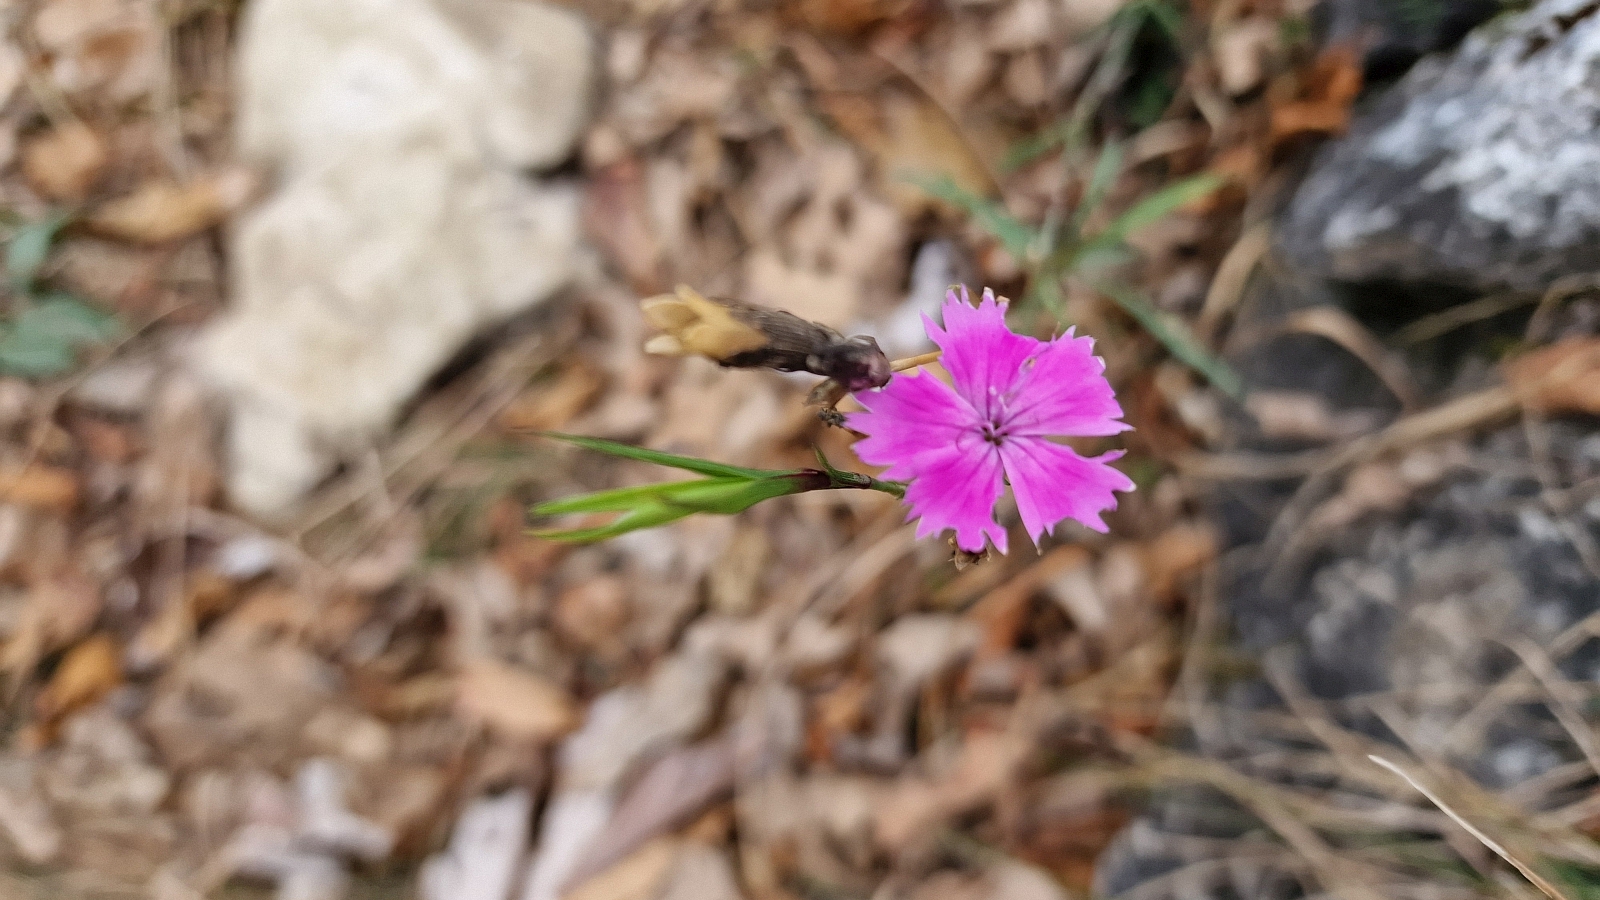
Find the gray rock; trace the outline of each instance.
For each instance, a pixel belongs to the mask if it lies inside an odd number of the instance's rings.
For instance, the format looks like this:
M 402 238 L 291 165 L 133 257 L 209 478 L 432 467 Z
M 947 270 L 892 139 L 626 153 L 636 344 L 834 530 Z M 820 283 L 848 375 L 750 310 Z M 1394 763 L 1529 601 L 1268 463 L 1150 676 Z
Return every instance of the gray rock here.
M 1484 290 L 1507 288 L 1537 290 L 1566 274 L 1600 269 L 1600 5 L 1590 0 L 1546 0 L 1524 14 L 1479 28 L 1452 57 L 1426 59 L 1359 116 L 1348 135 L 1321 150 L 1285 217 L 1278 237 L 1281 249 L 1312 276 L 1351 282 L 1393 281 L 1447 285 Z
M 1412 0 L 1405 2 L 1390 0 L 1322 0 L 1313 11 L 1312 18 L 1322 44 L 1354 44 L 1364 50 L 1363 67 L 1369 80 L 1380 80 L 1399 76 L 1418 59 L 1428 53 L 1451 49 L 1475 27 L 1500 12 L 1506 5 L 1499 0 Z
M 1551 466 L 1579 497 L 1556 510 L 1537 479 L 1524 433 L 1516 425 L 1487 436 L 1473 447 L 1464 467 L 1403 510 L 1349 528 L 1331 542 L 1328 561 L 1313 566 L 1303 582 L 1278 594 L 1264 595 L 1248 568 L 1224 576 L 1222 593 L 1239 632 L 1237 653 L 1283 664 L 1280 676 L 1323 707 L 1331 723 L 1378 746 L 1393 745 L 1396 759 L 1405 760 L 1419 747 L 1489 790 L 1530 792 L 1529 808 L 1554 808 L 1573 802 L 1586 788 L 1556 781 L 1540 788 L 1538 780 L 1584 759 L 1583 747 L 1553 719 L 1551 695 L 1539 689 L 1501 701 L 1489 700 L 1495 687 L 1527 667 L 1513 648 L 1525 647 L 1548 659 L 1550 678 L 1578 685 L 1593 676 L 1600 640 L 1573 638 L 1577 624 L 1600 609 L 1600 581 L 1581 556 L 1600 539 L 1600 508 L 1583 503 L 1600 473 L 1600 446 L 1585 423 L 1558 422 L 1545 426 Z M 1169 791 L 1108 849 L 1097 869 L 1097 894 L 1148 898 L 1299 897 L 1312 892 L 1295 885 L 1295 865 L 1257 855 L 1251 843 L 1270 831 L 1234 801 L 1213 791 L 1192 789 Z M 1372 808 L 1347 768 L 1326 755 L 1327 769 L 1300 763 L 1327 751 L 1271 723 L 1286 709 L 1275 677 L 1225 685 L 1213 699 L 1214 726 L 1191 735 L 1199 755 L 1224 761 L 1244 775 L 1345 808 Z M 1385 896 L 1419 896 L 1426 879 L 1409 883 L 1402 877 Z M 1405 808 L 1392 804 L 1386 813 L 1394 830 L 1406 831 Z

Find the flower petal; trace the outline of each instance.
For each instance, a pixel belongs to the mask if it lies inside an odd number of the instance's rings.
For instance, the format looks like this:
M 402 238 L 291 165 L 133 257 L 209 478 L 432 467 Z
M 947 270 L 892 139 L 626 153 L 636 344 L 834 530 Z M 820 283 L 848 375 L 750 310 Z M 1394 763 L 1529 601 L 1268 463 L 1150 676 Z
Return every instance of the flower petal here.
M 1098 532 L 1108 531 L 1100 513 L 1115 506 L 1114 491 L 1130 491 L 1134 486 L 1129 477 L 1107 464 L 1123 455 L 1121 451 L 1113 451 L 1094 458 L 1084 458 L 1070 448 L 1035 437 L 1013 437 L 1002 445 L 999 452 L 1012 488 L 1023 525 L 1037 546 L 1041 537 L 1062 520 L 1071 518 Z
M 998 302 L 991 290 L 985 290 L 979 306 L 973 307 L 965 287 L 949 290 L 942 312 L 943 329 L 924 316 L 928 336 L 944 351 L 939 363 L 950 373 L 956 392 L 966 399 L 985 421 L 997 421 L 1002 408 L 1000 402 L 1014 390 L 1021 375 L 1023 363 L 1042 346 L 1035 338 L 1013 333 L 1005 323 L 1006 305 Z
M 1070 331 L 1042 346 L 1032 359 L 1024 364 L 1022 375 L 1010 399 L 1003 430 L 1009 436 L 1104 436 L 1120 433 L 1132 427 L 1117 420 L 1123 413 L 1104 374 L 1104 362 L 1093 354 L 1093 338 L 1075 337 Z
M 914 461 L 921 453 L 951 447 L 963 432 L 979 433 L 980 422 L 972 407 L 949 386 L 930 374 L 896 374 L 886 386 L 879 390 L 858 392 L 855 397 L 868 411 L 846 414 L 846 426 L 867 435 L 853 446 L 858 457 L 868 464 L 889 466 L 883 477 L 895 480 L 916 478 Z
M 986 536 L 1003 555 L 1007 550 L 1007 533 L 994 518 L 994 507 L 1003 490 L 1002 463 L 997 448 L 975 433 L 963 434 L 957 441 L 920 454 L 913 462 L 914 471 L 904 499 L 912 511 L 907 518 L 920 517 L 916 533 L 919 539 L 949 529 L 955 530 L 957 547 L 970 552 L 983 552 Z

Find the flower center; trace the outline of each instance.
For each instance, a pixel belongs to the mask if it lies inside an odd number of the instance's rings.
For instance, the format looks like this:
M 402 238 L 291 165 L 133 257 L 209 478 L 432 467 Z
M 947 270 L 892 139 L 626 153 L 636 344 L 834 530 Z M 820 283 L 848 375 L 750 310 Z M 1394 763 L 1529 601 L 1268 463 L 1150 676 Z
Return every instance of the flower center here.
M 1008 433 L 1002 423 L 992 421 L 984 423 L 981 427 L 981 433 L 984 440 L 997 447 L 1002 445 L 1008 437 Z

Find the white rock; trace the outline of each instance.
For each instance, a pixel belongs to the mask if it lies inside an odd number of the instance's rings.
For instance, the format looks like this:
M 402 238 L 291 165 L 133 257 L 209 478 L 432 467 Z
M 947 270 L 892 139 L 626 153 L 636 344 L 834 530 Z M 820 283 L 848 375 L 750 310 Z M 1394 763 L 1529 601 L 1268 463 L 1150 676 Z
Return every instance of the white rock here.
M 239 147 L 251 161 L 278 172 L 280 188 L 238 222 L 232 237 L 232 308 L 198 338 L 196 366 L 231 402 L 229 491 L 235 504 L 261 517 L 283 516 L 328 471 L 341 449 L 357 446 L 390 425 L 401 404 L 476 331 L 543 301 L 573 278 L 578 252 L 578 196 L 570 186 L 532 181 L 523 171 L 557 162 L 569 153 L 587 114 L 592 77 L 592 37 L 576 14 L 523 0 L 262 0 L 247 9 L 240 58 Z

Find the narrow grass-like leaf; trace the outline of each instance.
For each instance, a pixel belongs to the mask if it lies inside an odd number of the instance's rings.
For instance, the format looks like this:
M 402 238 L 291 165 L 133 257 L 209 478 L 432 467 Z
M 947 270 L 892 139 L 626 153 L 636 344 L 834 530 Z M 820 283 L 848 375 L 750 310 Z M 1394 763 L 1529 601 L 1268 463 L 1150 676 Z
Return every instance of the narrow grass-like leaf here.
M 661 452 L 597 438 L 553 432 L 540 432 L 544 436 L 607 454 L 684 470 L 713 477 L 761 478 L 784 473 L 779 471 L 737 467 L 702 459 Z
M 580 512 L 624 511 L 624 516 L 605 525 L 585 529 L 536 531 L 535 535 L 556 540 L 585 542 L 604 539 L 638 529 L 658 526 L 695 513 L 736 514 L 766 500 L 815 488 L 829 480 L 824 473 L 801 470 L 793 472 L 778 472 L 768 477 L 756 479 L 726 477 L 663 483 L 644 487 L 609 491 L 543 504 L 533 510 L 536 515 L 550 515 Z
M 1122 144 L 1113 142 L 1103 146 L 1081 200 L 1073 212 L 1070 228 L 1070 240 L 1078 240 L 1087 221 L 1103 202 L 1121 171 L 1126 151 Z
M 1198 175 L 1172 183 L 1145 197 L 1120 215 L 1104 229 L 1097 233 L 1085 246 L 1109 246 L 1123 243 L 1129 234 L 1162 219 L 1184 206 L 1212 193 L 1224 184 L 1224 179 L 1214 175 Z
M 963 210 L 998 239 L 1008 253 L 1020 260 L 1025 260 L 1036 237 L 1035 230 L 1014 217 L 999 203 L 977 195 L 961 187 L 948 177 L 942 175 L 930 178 L 921 177 L 910 179 L 911 183 L 933 196 Z
M 1180 321 L 1159 311 L 1138 291 L 1128 286 L 1111 283 L 1095 283 L 1094 288 L 1111 299 L 1163 345 L 1175 357 L 1200 373 L 1219 389 L 1238 400 L 1243 397 L 1243 385 L 1238 375 L 1227 365 L 1204 348 Z

